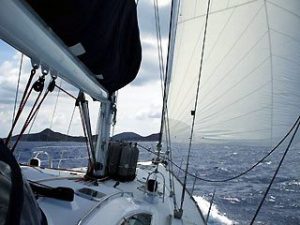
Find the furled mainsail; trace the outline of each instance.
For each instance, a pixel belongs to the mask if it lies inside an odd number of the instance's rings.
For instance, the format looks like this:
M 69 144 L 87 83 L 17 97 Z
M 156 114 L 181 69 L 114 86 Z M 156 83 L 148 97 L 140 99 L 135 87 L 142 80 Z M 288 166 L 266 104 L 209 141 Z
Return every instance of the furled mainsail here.
M 82 0 L 66 0 L 60 1 L 46 0 L 42 1 L 38 0 L 26 0 L 33 9 L 69 48 L 71 52 L 79 58 L 90 70 L 104 87 L 111 93 L 121 88 L 133 80 L 136 76 L 140 67 L 141 57 L 141 48 L 137 18 L 136 5 L 134 0 L 126 0 L 122 1 L 116 0 L 94 0 L 90 1 Z

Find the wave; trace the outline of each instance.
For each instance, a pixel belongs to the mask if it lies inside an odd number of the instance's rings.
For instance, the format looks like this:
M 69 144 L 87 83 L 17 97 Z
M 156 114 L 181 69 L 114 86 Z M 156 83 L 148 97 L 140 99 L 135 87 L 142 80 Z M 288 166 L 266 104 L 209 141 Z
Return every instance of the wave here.
M 208 223 L 210 225 L 231 225 L 238 224 L 238 223 L 234 221 L 229 219 L 225 214 L 220 212 L 215 204 L 213 204 L 211 208 L 211 210 Z M 205 217 L 206 217 L 209 209 L 210 202 L 209 202 L 202 197 L 200 196 L 193 196 L 196 201 L 198 204 Z

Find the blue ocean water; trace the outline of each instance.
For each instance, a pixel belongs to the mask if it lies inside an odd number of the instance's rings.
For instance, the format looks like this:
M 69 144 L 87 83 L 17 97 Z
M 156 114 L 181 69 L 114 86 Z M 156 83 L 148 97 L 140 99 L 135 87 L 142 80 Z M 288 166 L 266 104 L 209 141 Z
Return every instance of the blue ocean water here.
M 199 202 L 204 213 L 208 210 L 210 198 L 215 190 L 215 197 L 208 225 L 209 224 L 213 225 L 218 224 L 249 224 L 279 162 L 285 148 L 283 146 L 252 171 L 244 176 L 232 181 L 225 183 L 209 183 L 197 180 L 188 176 L 188 189 L 193 192 L 195 199 Z M 300 147 L 293 146 L 289 151 L 268 195 L 266 200 L 256 220 L 255 224 L 278 225 L 300 225 Z M 247 169 L 266 154 L 270 149 L 265 147 L 255 146 L 202 144 L 193 147 L 191 154 L 190 168 L 190 172 L 204 178 L 215 179 L 222 179 L 231 177 Z M 60 142 L 59 143 L 47 142 L 21 142 L 16 151 L 16 156 L 20 162 L 27 162 L 34 152 L 41 151 L 47 151 L 53 160 L 53 167 L 68 168 L 81 167 L 87 165 L 87 156 L 85 143 Z M 186 161 L 187 149 L 178 144 L 173 149 L 173 159 L 176 164 L 185 167 Z M 153 158 L 152 154 L 140 148 L 140 160 L 149 160 Z M 184 175 L 180 170 L 174 168 L 174 172 L 181 180 Z M 144 146 L 155 148 L 155 143 L 139 143 Z M 44 159 L 41 164 L 48 165 L 47 155 L 40 155 Z M 65 160 L 59 160 L 62 153 Z

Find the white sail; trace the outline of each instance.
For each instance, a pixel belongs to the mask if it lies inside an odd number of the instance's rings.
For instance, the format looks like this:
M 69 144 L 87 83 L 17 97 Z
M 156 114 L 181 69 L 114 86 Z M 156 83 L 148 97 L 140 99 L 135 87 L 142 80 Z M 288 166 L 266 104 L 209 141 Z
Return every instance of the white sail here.
M 286 134 L 299 115 L 300 109 L 300 13 L 300 2 L 296 0 L 227 0 L 213 0 L 210 5 L 199 94 L 193 138 L 193 143 L 207 140 L 218 141 L 254 141 L 274 145 Z M 170 125 L 170 134 L 173 142 L 188 142 L 190 135 L 192 121 L 191 110 L 194 110 L 203 40 L 206 12 L 208 4 L 208 0 L 182 0 L 180 5 L 176 31 L 176 38 L 168 98 L 168 114 Z

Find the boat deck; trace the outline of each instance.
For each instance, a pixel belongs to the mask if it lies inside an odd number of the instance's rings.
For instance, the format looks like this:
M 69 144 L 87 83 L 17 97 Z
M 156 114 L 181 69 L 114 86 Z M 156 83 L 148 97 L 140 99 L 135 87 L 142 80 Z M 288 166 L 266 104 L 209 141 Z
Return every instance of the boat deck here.
M 183 215 L 181 219 L 174 218 L 174 200 L 170 191 L 169 174 L 164 165 L 157 166 L 151 163 L 139 163 L 135 180 L 130 182 L 118 182 L 112 179 L 94 182 L 90 182 L 83 179 L 84 173 L 64 170 L 60 170 L 26 166 L 22 166 L 23 173 L 28 180 L 52 187 L 68 187 L 73 189 L 75 193 L 74 200 L 71 202 L 45 197 L 39 197 L 38 202 L 40 206 L 47 218 L 49 225 L 59 224 L 62 225 L 67 224 L 71 225 L 80 224 L 122 225 L 133 223 L 128 223 L 128 219 L 134 215 L 139 214 L 143 214 L 151 215 L 151 224 L 154 225 L 179 225 L 183 224 L 190 225 L 205 225 L 197 204 L 194 200 L 188 193 L 185 199 Z M 159 172 L 157 175 L 158 186 L 156 192 L 150 192 L 145 190 L 147 178 L 157 167 Z M 174 179 L 176 201 L 179 205 L 182 190 L 182 186 L 178 180 Z M 142 224 L 144 223 L 138 222 L 132 224 Z M 165 183 L 165 194 L 164 191 L 164 181 Z

